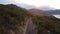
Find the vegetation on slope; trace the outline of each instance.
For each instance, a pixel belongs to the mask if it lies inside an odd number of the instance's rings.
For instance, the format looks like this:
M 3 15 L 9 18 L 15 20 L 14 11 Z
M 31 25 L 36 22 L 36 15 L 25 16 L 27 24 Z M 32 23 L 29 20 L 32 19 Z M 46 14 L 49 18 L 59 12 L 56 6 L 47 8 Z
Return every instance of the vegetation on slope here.
M 23 33 L 22 29 L 24 28 L 21 29 L 20 27 L 25 27 L 26 21 L 27 20 L 28 20 L 30 16 L 32 19 L 32 21 L 36 28 L 35 29 L 37 33 L 38 34 L 60 34 L 60 19 L 54 18 L 56 17 L 48 16 L 34 16 L 31 14 L 25 9 L 20 7 L 20 8 L 16 6 L 11 4 L 12 5 L 4 5 L 0 4 L 0 34 L 15 34 L 13 33 L 18 34 L 22 34 Z
M 56 18 L 54 18 L 47 16 L 39 17 L 41 16 L 35 16 L 37 17 L 33 17 L 32 21 L 33 19 L 33 22 L 36 26 L 35 30 L 38 30 L 36 31 L 37 33 L 38 34 L 60 34 L 60 20 Z
M 8 7 L 10 6 L 0 4 L 0 34 L 10 34 L 9 31 L 12 30 L 16 32 L 17 33 L 16 34 L 19 34 L 17 32 L 20 31 L 17 29 L 21 26 L 25 25 L 26 21 L 25 23 L 26 19 L 30 16 L 29 15 L 28 11 L 22 8 L 17 9 L 19 8 L 10 7 L 12 6 Z

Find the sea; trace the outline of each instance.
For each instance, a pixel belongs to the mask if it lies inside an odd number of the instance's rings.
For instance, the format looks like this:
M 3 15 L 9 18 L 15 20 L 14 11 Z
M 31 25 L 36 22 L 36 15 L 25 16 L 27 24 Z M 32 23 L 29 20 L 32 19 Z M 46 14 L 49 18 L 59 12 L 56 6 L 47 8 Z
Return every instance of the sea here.
M 52 16 L 56 16 L 55 17 L 60 19 L 60 15 L 54 15 Z

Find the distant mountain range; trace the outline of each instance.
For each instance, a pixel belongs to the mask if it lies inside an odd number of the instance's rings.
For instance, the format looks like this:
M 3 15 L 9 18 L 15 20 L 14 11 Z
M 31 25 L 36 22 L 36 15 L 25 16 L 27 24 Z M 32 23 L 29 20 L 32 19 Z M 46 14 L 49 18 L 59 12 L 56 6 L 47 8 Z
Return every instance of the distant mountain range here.
M 51 16 L 51 17 L 54 17 L 53 15 L 60 15 L 60 9 L 51 10 L 52 8 L 49 8 L 49 7 L 47 8 L 47 7 L 41 7 L 41 9 L 40 8 L 34 8 L 34 6 L 28 6 L 28 5 L 20 4 L 20 6 L 17 7 L 16 5 L 13 4 L 7 4 L 6 6 L 8 6 L 8 7 L 12 7 L 12 8 L 19 9 L 19 10 L 21 9 L 22 11 L 23 9 L 26 10 L 27 10 L 21 7 L 23 5 L 23 6 L 26 6 L 25 8 L 27 7 L 28 8 L 28 7 L 31 7 L 31 8 L 27 9 L 30 13 L 32 13 L 33 15 L 38 15 L 38 16 Z M 48 9 L 48 8 L 50 9 L 50 10 L 45 10 L 45 8 Z M 27 6 L 28 6 L 28 7 Z M 44 9 L 44 10 L 43 10 Z
M 39 10 L 42 10 L 49 14 L 54 15 L 60 15 L 60 9 L 55 9 L 51 7 L 47 6 L 41 6 L 40 5 Z M 33 9 L 35 6 L 24 4 L 16 4 L 19 6 L 27 9 L 28 10 Z
M 54 10 L 50 10 L 46 11 L 42 10 L 42 12 L 47 13 L 45 14 L 56 15 L 60 15 L 60 9 L 56 9 Z M 32 10 L 37 11 L 41 9 L 29 9 Z
M 38 9 L 33 7 L 35 7 L 35 6 L 24 4 L 17 4 L 17 6 L 12 4 L 8 4 L 8 6 L 13 6 L 11 7 L 17 8 L 21 7 L 31 11 L 34 13 L 39 13 L 39 12 L 46 15 L 60 15 L 60 9 L 55 9 L 48 6 L 42 6 Z M 18 6 L 20 7 L 17 7 Z M 43 11 L 40 11 L 41 10 Z
M 45 12 L 52 15 L 60 15 L 60 9 L 55 9 L 57 10 L 51 10 Z
M 55 17 L 60 19 L 59 15 L 60 17 L 60 9 L 51 10 L 47 10 L 43 11 L 45 10 L 36 9 L 32 8 L 34 9 L 30 9 L 30 12 L 32 12 L 32 14 L 40 15 L 41 16 L 45 15 L 46 16 L 51 16 L 51 17 L 55 16 Z

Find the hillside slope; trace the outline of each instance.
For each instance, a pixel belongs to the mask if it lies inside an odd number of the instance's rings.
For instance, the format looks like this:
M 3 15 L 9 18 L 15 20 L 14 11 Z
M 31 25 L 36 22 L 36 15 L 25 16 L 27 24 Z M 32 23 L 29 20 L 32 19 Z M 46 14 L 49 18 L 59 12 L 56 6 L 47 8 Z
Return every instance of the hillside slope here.
M 19 7 L 15 5 L 12 5 L 12 4 L 11 5 L 2 5 L 2 4 L 0 4 L 0 34 L 60 34 L 60 19 L 58 19 L 54 17 L 51 17 L 51 16 L 45 16 L 44 13 L 39 13 L 39 15 L 37 15 L 38 13 L 34 13 L 34 10 L 32 14 L 31 12 L 27 11 L 26 9 Z M 43 14 L 43 16 L 39 16 L 40 14 Z M 34 13 L 34 14 L 33 13 Z M 35 15 L 35 16 L 34 16 Z
M 22 34 L 23 30 L 22 32 L 22 28 L 24 28 L 24 26 L 26 22 L 25 23 L 26 20 L 29 16 L 30 15 L 27 10 L 26 10 L 22 8 L 18 8 L 20 9 L 13 7 L 11 7 L 12 5 L 9 6 L 0 4 L 0 34 L 10 34 L 14 33 L 18 34 Z M 17 6 L 16 5 L 16 7 L 17 7 Z

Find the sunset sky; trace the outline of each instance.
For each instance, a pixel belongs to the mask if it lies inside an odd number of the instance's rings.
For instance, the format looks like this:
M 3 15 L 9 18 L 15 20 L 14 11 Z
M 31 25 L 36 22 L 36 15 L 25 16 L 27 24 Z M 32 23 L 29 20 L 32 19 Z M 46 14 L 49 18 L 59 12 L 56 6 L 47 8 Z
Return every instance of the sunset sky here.
M 0 0 L 0 4 L 11 4 L 9 3 L 13 4 L 11 3 L 16 4 L 17 4 L 24 3 L 22 4 L 32 5 L 37 7 L 44 6 L 48 6 L 58 9 L 60 9 L 60 0 Z

